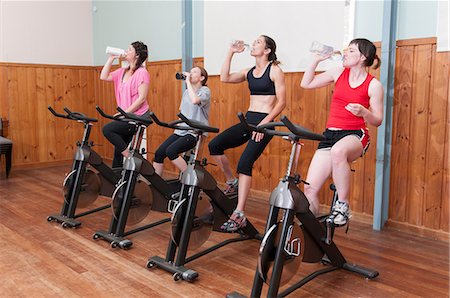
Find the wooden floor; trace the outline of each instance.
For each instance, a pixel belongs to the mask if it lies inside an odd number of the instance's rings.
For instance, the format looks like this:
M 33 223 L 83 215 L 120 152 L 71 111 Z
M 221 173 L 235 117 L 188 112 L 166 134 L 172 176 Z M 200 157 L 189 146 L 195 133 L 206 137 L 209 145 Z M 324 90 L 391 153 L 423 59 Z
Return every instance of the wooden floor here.
M 257 240 L 231 244 L 194 261 L 186 266 L 199 272 L 200 278 L 194 283 L 173 281 L 171 274 L 159 269 L 147 269 L 145 265 L 149 256 L 164 256 L 169 236 L 169 223 L 130 236 L 134 243 L 133 248 L 127 251 L 110 248 L 108 242 L 92 240 L 92 234 L 99 229 L 107 229 L 111 214 L 109 209 L 82 218 L 83 226 L 75 230 L 63 229 L 60 225 L 46 222 L 47 215 L 59 212 L 62 199 L 61 187 L 64 173 L 68 170 L 67 165 L 40 169 L 13 170 L 10 179 L 5 179 L 3 171 L 0 180 L 0 296 L 5 297 L 224 297 L 228 292 L 237 291 L 248 296 L 256 267 L 258 245 Z M 352 221 L 348 235 L 342 230 L 337 231 L 335 241 L 348 261 L 379 270 L 380 275 L 377 279 L 369 281 L 355 274 L 339 270 L 321 276 L 292 293 L 291 297 L 315 296 L 332 297 L 449 297 L 449 243 L 423 238 L 391 230 L 376 232 L 370 226 Z M 249 217 L 258 229 L 262 230 L 267 210 L 266 204 L 253 198 L 249 203 Z M 323 266 L 318 264 L 302 264 L 296 275 L 297 280 L 313 270 Z M 207 244 L 216 243 L 228 235 L 213 233 Z M 165 216 L 157 213 L 150 213 L 147 223 Z M 101 199 L 95 204 L 106 203 L 107 199 Z

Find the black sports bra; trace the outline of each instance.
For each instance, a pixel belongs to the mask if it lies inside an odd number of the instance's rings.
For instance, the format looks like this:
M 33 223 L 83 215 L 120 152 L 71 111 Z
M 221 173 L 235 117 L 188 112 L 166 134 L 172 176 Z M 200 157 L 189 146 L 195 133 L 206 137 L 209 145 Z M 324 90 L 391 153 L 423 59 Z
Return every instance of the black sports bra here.
M 271 80 L 269 75 L 272 64 L 272 62 L 270 62 L 262 76 L 256 79 L 253 75 L 253 70 L 254 70 L 256 66 L 255 66 L 248 71 L 247 76 L 248 85 L 250 92 L 251 95 L 276 95 L 274 82 Z

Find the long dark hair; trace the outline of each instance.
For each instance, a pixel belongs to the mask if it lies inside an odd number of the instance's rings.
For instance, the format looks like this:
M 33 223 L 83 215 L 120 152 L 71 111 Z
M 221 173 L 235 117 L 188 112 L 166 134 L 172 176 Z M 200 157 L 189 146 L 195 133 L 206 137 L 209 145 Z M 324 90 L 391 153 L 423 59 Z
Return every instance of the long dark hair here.
M 368 39 L 360 38 L 356 38 L 358 39 L 353 39 L 350 43 L 350 45 L 353 44 L 357 46 L 359 51 L 363 54 L 366 58 L 364 65 L 368 67 L 373 67 L 371 68 L 376 69 L 381 65 L 381 61 L 380 59 L 376 53 L 376 48 L 374 44 L 370 41 Z M 374 63 L 375 61 L 376 59 L 376 63 Z
M 265 35 L 260 35 L 265 38 L 264 39 L 266 44 L 266 48 L 271 50 L 271 51 L 268 56 L 268 60 L 271 61 L 272 61 L 273 65 L 276 65 L 280 63 L 277 59 L 276 50 L 276 44 L 274 40 L 270 37 Z
M 131 44 L 134 48 L 136 53 L 137 59 L 136 65 L 135 66 L 133 70 L 133 72 L 135 71 L 147 60 L 148 56 L 148 50 L 147 45 L 140 41 L 136 41 Z

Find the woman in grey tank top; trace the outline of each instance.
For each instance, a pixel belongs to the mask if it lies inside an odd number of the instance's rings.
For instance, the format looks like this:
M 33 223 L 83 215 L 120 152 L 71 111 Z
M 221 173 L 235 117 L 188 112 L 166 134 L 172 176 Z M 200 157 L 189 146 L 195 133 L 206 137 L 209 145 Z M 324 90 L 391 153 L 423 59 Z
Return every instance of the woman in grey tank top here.
M 197 66 L 192 68 L 190 72 L 184 72 L 187 89 L 183 93 L 180 106 L 180 112 L 189 119 L 196 120 L 208 125 L 209 112 L 210 108 L 210 89 L 205 85 L 209 76 L 203 67 Z M 185 161 L 180 154 L 194 148 L 197 140 L 194 134 L 185 130 L 175 130 L 171 136 L 159 146 L 155 153 L 153 165 L 157 174 L 161 176 L 163 171 L 163 162 L 166 157 L 181 171 L 185 170 L 187 166 Z

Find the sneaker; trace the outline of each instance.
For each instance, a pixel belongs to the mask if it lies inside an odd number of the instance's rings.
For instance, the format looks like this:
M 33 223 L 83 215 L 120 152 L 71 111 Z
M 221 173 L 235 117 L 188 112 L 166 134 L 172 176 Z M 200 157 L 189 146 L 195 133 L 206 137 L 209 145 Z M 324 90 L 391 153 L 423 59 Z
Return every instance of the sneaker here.
M 348 203 L 337 200 L 335 204 L 332 209 L 332 214 L 331 212 L 330 218 L 333 222 L 335 225 L 340 226 L 347 224 L 348 221 L 351 217 L 351 211 L 349 207 Z
M 233 194 L 238 192 L 238 179 L 236 178 L 231 181 L 227 181 L 226 183 L 227 187 L 224 192 L 227 195 Z
M 242 212 L 235 210 L 228 221 L 223 224 L 220 228 L 222 231 L 227 232 L 231 232 L 229 233 L 235 232 L 245 227 L 247 223 L 247 220 L 243 212 Z

